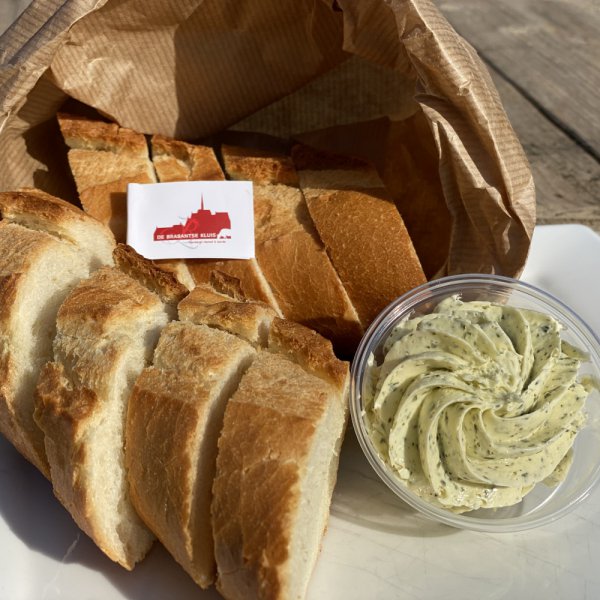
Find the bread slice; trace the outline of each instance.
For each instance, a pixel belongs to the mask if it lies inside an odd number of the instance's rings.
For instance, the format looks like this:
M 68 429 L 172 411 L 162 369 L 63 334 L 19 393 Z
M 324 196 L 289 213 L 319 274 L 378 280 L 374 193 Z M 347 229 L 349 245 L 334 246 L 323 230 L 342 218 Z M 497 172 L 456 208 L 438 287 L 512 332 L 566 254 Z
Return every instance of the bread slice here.
M 170 324 L 163 331 L 154 355 L 153 365 L 144 370 L 138 379 L 129 404 L 127 424 L 126 461 L 133 504 L 144 521 L 174 557 L 200 586 L 205 588 L 214 581 L 215 565 L 210 514 L 218 435 L 221 429 L 226 402 L 237 387 L 240 379 L 254 357 L 255 351 L 249 344 L 225 332 L 188 322 Z
M 180 282 L 172 270 L 168 268 L 160 261 L 153 261 L 146 259 L 140 255 L 130 246 L 123 244 L 118 244 L 114 250 L 113 255 L 116 266 L 123 272 L 142 284 L 149 290 L 157 294 L 163 303 L 171 319 L 175 319 L 177 315 L 177 305 L 188 293 L 187 287 Z
M 195 145 L 154 134 L 151 139 L 151 147 L 152 159 L 158 178 L 160 182 L 193 181 L 224 180 L 223 172 L 211 147 L 200 145 Z
M 263 185 L 278 184 L 295 187 L 300 187 L 297 173 L 291 158 L 287 155 L 256 148 L 248 148 L 226 144 L 222 144 L 221 149 L 221 154 L 226 172 L 229 178 L 235 180 L 250 180 L 256 185 Z
M 152 139 L 152 156 L 160 182 L 173 181 L 210 180 L 224 179 L 223 173 L 217 161 L 212 148 L 199 145 L 193 145 L 154 135 Z M 241 260 L 226 260 L 199 259 L 182 261 L 169 261 L 175 264 L 186 265 L 192 283 L 189 288 L 199 284 L 210 284 L 211 272 L 218 270 L 238 279 L 247 298 L 270 304 L 280 315 L 279 307 L 265 278 L 255 259 Z
M 120 127 L 114 123 L 109 123 L 84 117 L 59 113 L 57 117 L 64 140 L 69 147 L 68 158 L 82 205 L 85 211 L 110 227 L 118 241 L 126 242 L 126 193 L 128 183 L 152 183 L 157 181 L 152 164 L 149 158 L 147 142 L 143 135 L 127 128 Z
M 361 324 L 366 328 L 389 303 L 412 288 L 425 282 L 425 276 L 405 225 L 393 202 L 388 196 L 373 167 L 357 159 L 339 157 L 296 145 L 291 153 L 299 172 L 300 182 L 312 219 L 336 270 L 358 314 Z M 385 232 L 384 240 L 380 232 Z
M 302 367 L 279 354 L 263 351 L 251 365 L 227 406 L 219 446 L 212 507 L 215 553 L 218 571 L 217 588 L 227 599 L 297 599 L 304 598 L 328 518 L 330 501 L 337 470 L 339 450 L 346 422 L 346 400 L 336 385 L 306 372 Z
M 205 324 L 236 335 L 247 341 L 256 347 L 266 346 L 268 342 L 269 329 L 273 320 L 277 316 L 274 310 L 266 304 L 255 302 L 241 301 L 217 292 L 210 286 L 203 284 L 196 287 L 178 306 L 179 318 L 183 321 L 190 321 L 197 324 Z
M 356 347 L 363 333 L 357 314 L 318 237 L 302 194 L 298 188 L 287 183 L 297 184 L 297 176 L 290 158 L 264 152 L 229 146 L 223 146 L 221 151 L 227 174 L 234 179 L 248 179 L 254 181 L 255 236 L 257 261 L 271 288 L 283 315 L 288 319 L 296 321 L 316 330 L 333 341 L 337 351 L 343 355 L 350 355 Z
M 136 379 L 149 361 L 161 330 L 169 319 L 160 298 L 141 284 L 115 268 L 103 267 L 74 288 L 60 307 L 57 318 L 57 335 L 54 341 L 54 360 L 44 366 L 37 387 L 35 419 L 45 435 L 45 444 L 55 494 L 72 515 L 76 522 L 96 543 L 107 556 L 129 570 L 142 559 L 152 544 L 153 536 L 140 520 L 130 501 L 124 461 L 125 422 L 128 400 Z
M 40 369 L 51 356 L 56 314 L 61 303 L 73 286 L 99 266 L 112 263 L 111 252 L 115 242 L 109 230 L 71 204 L 34 189 L 0 193 L 0 331 L 0 430 L 24 456 L 48 477 L 49 473 L 42 433 L 33 420 L 34 405 L 33 395 Z

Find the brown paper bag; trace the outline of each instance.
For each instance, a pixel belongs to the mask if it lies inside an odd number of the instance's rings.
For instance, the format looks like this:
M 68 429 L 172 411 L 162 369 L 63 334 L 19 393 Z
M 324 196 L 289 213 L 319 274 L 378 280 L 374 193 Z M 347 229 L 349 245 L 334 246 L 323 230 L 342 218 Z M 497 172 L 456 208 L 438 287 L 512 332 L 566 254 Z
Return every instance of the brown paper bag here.
M 74 98 L 125 126 L 147 133 L 158 133 L 194 141 L 230 128 L 299 139 L 321 148 L 364 157 L 375 163 L 400 209 L 428 275 L 468 272 L 492 272 L 516 276 L 524 265 L 535 220 L 534 184 L 525 156 L 509 124 L 489 75 L 473 49 L 457 35 L 429 0 L 284 0 L 37 0 L 0 39 L 0 190 L 34 185 L 68 199 L 77 199 L 54 115 L 68 98 Z

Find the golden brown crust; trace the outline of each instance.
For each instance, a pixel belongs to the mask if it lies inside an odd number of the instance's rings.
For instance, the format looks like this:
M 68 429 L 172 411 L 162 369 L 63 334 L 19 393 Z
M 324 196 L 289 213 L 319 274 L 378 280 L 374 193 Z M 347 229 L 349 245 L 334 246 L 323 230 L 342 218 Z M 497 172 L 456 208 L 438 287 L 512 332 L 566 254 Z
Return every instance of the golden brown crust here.
M 333 340 L 337 351 L 343 355 L 352 355 L 363 333 L 356 313 L 328 257 L 320 243 L 302 194 L 297 188 L 281 184 L 289 181 L 289 177 L 276 177 L 273 160 L 284 166 L 283 171 L 294 176 L 294 183 L 298 183 L 296 173 L 289 157 L 278 157 L 270 153 L 223 145 L 223 156 L 227 173 L 234 178 L 243 176 L 254 179 L 254 205 L 256 260 L 267 281 L 279 308 L 285 317 L 311 327 Z
M 81 221 L 88 218 L 81 210 L 72 204 L 35 188 L 24 188 L 17 191 L 0 192 L 0 215 L 2 219 L 17 222 L 20 217 L 27 216 L 35 217 L 42 223 L 62 223 L 74 220 Z
M 341 283 L 339 278 L 322 246 L 310 235 L 303 231 L 297 231 L 257 245 L 256 251 L 257 259 L 286 318 L 300 323 L 317 331 L 331 340 L 340 356 L 351 356 L 358 344 L 364 331 Z
M 172 270 L 145 258 L 139 254 L 130 246 L 123 244 L 118 244 L 113 253 L 114 260 L 119 269 L 134 279 L 138 281 L 148 289 L 158 295 L 164 303 L 173 306 L 180 302 L 188 293 L 187 288 L 179 282 Z
M 114 124 L 71 115 L 58 114 L 58 119 L 65 141 L 70 148 L 68 158 L 83 208 L 97 219 L 111 228 L 118 242 L 126 241 L 126 193 L 128 183 L 152 183 L 156 181 L 153 167 L 148 155 L 148 149 L 145 137 L 141 134 Z
M 144 136 L 130 129 L 121 127 L 117 124 L 91 119 L 86 117 L 62 113 L 58 113 L 57 118 L 63 137 L 70 148 L 99 150 L 111 152 L 124 153 L 140 157 L 147 156 L 147 144 Z
M 256 185 L 280 184 L 298 187 L 298 177 L 292 161 L 289 156 L 252 148 L 252 149 L 237 146 L 223 145 L 220 149 L 226 171 L 231 179 L 252 181 Z
M 144 556 L 152 542 L 152 536 L 133 512 L 126 489 L 122 467 L 123 428 L 131 379 L 143 368 L 145 358 L 152 349 L 152 337 L 166 321 L 163 306 L 158 297 L 117 268 L 103 267 L 76 286 L 62 304 L 57 316 L 57 334 L 54 344 L 55 362 L 46 366 L 38 382 L 35 418 L 44 431 L 55 493 L 80 525 L 109 557 L 129 570 Z M 104 477 L 114 476 L 114 495 L 99 488 Z
M 197 583 L 204 588 L 214 580 L 215 569 L 210 514 L 211 489 L 214 476 L 218 434 L 220 430 L 225 402 L 219 400 L 220 393 L 231 379 L 235 379 L 237 370 L 243 361 L 249 361 L 254 352 L 248 344 L 225 333 L 189 323 L 172 323 L 163 330 L 155 354 L 153 367 L 146 368 L 137 381 L 129 404 L 127 424 L 126 460 L 134 505 L 143 519 Z
M 26 188 L 13 192 L 0 192 L 0 217 L 6 221 L 16 223 L 28 228 L 49 233 L 59 238 L 78 244 L 96 248 L 99 253 L 116 243 L 110 230 L 102 226 L 97 220 L 74 205 L 61 199 L 34 188 Z
M 338 360 L 334 354 L 331 342 L 312 330 L 297 323 L 287 320 L 275 318 L 271 324 L 268 342 L 269 350 L 283 355 L 301 366 L 308 372 L 330 383 L 342 394 L 345 390 L 349 374 L 349 367 L 348 363 Z
M 289 566 L 289 547 L 295 515 L 300 502 L 299 488 L 317 426 L 327 409 L 331 387 L 281 356 L 262 352 L 247 372 L 227 406 L 217 460 L 217 475 L 214 482 L 212 511 L 215 552 L 219 573 L 217 587 L 228 598 L 283 598 Z
M 316 234 L 315 230 L 302 194 L 297 188 L 281 185 L 254 185 L 254 204 L 255 238 L 257 244 L 294 232 L 303 232 L 307 234 Z
M 64 335 L 83 336 L 85 331 L 88 338 L 98 340 L 111 331 L 119 331 L 123 323 L 127 323 L 131 317 L 132 312 L 155 306 L 160 302 L 157 296 L 139 283 L 118 269 L 109 267 L 102 267 L 88 279 L 81 282 L 74 288 L 58 310 L 57 327 Z
M 63 505 L 67 508 L 81 529 L 93 538 L 94 532 L 86 516 L 86 494 L 79 477 L 79 465 L 83 463 L 85 450 L 79 443 L 80 431 L 98 408 L 98 397 L 93 391 L 83 387 L 72 387 L 65 377 L 62 365 L 55 363 L 47 363 L 41 373 L 36 391 L 34 419 L 44 432 L 49 463 L 52 465 L 52 479 L 54 492 Z
M 366 328 L 387 304 L 414 287 L 425 282 L 425 277 L 406 228 L 393 202 L 361 191 L 320 191 L 314 194 L 308 189 L 305 194 L 310 212 L 321 238 L 347 292 L 358 313 L 362 325 Z
M 239 280 L 243 295 L 250 300 L 254 300 L 266 303 L 280 314 L 276 301 L 263 276 L 255 259 L 241 260 L 224 260 L 197 259 L 187 261 L 188 268 L 196 284 L 209 284 L 211 280 L 211 272 L 220 271 Z
M 151 139 L 152 159 L 160 182 L 225 180 L 223 173 L 212 148 L 201 145 L 195 145 L 158 135 L 154 135 Z
M 206 285 L 199 285 L 178 305 L 179 319 L 199 324 L 204 324 L 221 329 L 239 336 L 254 345 L 265 344 L 268 329 L 272 320 L 276 317 L 275 311 L 264 303 L 240 301 L 234 300 L 228 296 L 216 292 Z
M 243 292 L 240 280 L 226 273 L 216 270 L 211 271 L 209 283 L 211 287 L 216 291 L 233 299 L 239 301 L 246 301 L 247 299 Z

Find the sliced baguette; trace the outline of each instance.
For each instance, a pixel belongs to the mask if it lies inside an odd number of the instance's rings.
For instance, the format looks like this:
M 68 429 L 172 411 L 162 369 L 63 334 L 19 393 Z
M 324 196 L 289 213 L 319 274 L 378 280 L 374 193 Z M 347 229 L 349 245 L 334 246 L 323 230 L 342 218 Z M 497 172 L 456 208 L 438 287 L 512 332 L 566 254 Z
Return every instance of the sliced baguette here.
M 54 342 L 54 361 L 46 364 L 41 373 L 37 388 L 35 419 L 45 435 L 45 444 L 55 494 L 72 515 L 77 523 L 111 559 L 130 570 L 148 552 L 154 538 L 136 514 L 130 501 L 124 461 L 125 420 L 128 400 L 136 379 L 150 359 L 160 331 L 168 321 L 166 310 L 159 297 L 131 278 L 117 269 L 104 267 L 76 286 L 62 304 L 57 317 L 57 335 Z
M 160 182 L 175 181 L 206 180 L 224 179 L 223 173 L 211 148 L 199 145 L 193 145 L 154 135 L 152 139 L 152 157 Z M 269 286 L 255 259 L 243 260 L 199 260 L 171 261 L 186 266 L 190 276 L 193 285 L 210 284 L 211 272 L 218 270 L 238 279 L 247 298 L 270 304 L 280 315 L 280 310 Z
M 223 146 L 221 150 L 227 174 L 234 179 L 248 179 L 254 181 L 255 235 L 257 261 L 271 288 L 283 315 L 288 319 L 301 323 L 318 331 L 333 341 L 338 353 L 349 356 L 356 347 L 363 333 L 357 314 L 318 237 L 302 194 L 297 187 L 291 187 L 299 181 L 290 158 L 264 152 L 229 146 Z
M 226 144 L 222 144 L 221 153 L 226 173 L 232 180 L 250 180 L 256 185 L 280 184 L 295 187 L 299 186 L 298 176 L 290 156 L 256 148 L 248 148 Z
M 73 115 L 59 113 L 57 117 L 64 140 L 69 148 L 68 158 L 82 205 L 85 211 L 110 227 L 118 241 L 124 242 L 126 238 L 126 192 L 128 183 L 148 183 L 157 182 L 152 164 L 149 158 L 147 142 L 142 134 L 115 124 Z
M 226 408 L 217 461 L 217 472 L 213 487 L 212 517 L 216 559 L 218 571 L 217 588 L 227 599 L 304 599 L 329 514 L 329 505 L 337 470 L 339 450 L 346 422 L 346 402 L 338 387 L 311 374 L 281 355 L 263 351 L 249 368 Z
M 158 178 L 160 182 L 193 181 L 224 180 L 224 175 L 212 148 L 201 145 L 195 145 L 154 134 L 151 139 L 151 147 L 152 159 Z
M 296 145 L 292 150 L 292 156 L 298 170 L 300 182 L 312 219 L 336 270 L 358 314 L 361 324 L 366 328 L 386 305 L 412 288 L 425 282 L 425 276 L 405 225 L 393 202 L 388 196 L 373 167 L 357 159 L 335 156 Z
M 26 458 L 48 477 L 49 471 L 42 433 L 33 420 L 34 404 L 33 395 L 40 369 L 51 357 L 56 315 L 61 302 L 78 282 L 99 266 L 111 263 L 114 240 L 109 230 L 71 204 L 37 190 L 24 190 L 0 193 L 0 326 L 0 430 Z
M 227 333 L 189 322 L 169 324 L 163 331 L 154 355 L 153 365 L 144 370 L 138 379 L 128 408 L 126 448 L 126 461 L 133 504 L 144 521 L 198 585 L 205 588 L 214 581 L 215 565 L 210 516 L 211 489 L 214 476 L 218 436 L 221 429 L 225 405 L 255 355 L 255 350 L 247 343 Z
M 196 287 L 178 306 L 179 318 L 184 321 L 208 325 L 236 335 L 249 342 L 254 346 L 266 346 L 268 342 L 269 329 L 276 314 L 274 310 L 266 304 L 255 302 L 241 301 L 215 291 L 212 287 L 203 284 Z
M 121 271 L 141 283 L 149 290 L 157 294 L 164 304 L 170 318 L 174 320 L 177 316 L 177 305 L 188 293 L 187 287 L 179 281 L 173 270 L 166 268 L 162 261 L 157 262 L 148 260 L 141 256 L 130 246 L 123 244 L 118 244 L 113 253 L 115 264 Z

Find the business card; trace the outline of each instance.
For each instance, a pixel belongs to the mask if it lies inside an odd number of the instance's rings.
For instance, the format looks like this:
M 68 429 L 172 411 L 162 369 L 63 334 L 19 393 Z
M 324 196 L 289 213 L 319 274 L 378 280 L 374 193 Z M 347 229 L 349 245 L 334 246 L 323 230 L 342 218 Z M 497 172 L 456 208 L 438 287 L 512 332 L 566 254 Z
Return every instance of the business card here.
M 248 181 L 193 181 L 150 184 L 129 184 L 127 196 L 127 243 L 143 256 L 150 259 L 205 258 L 246 259 L 255 257 L 253 198 L 252 183 Z

